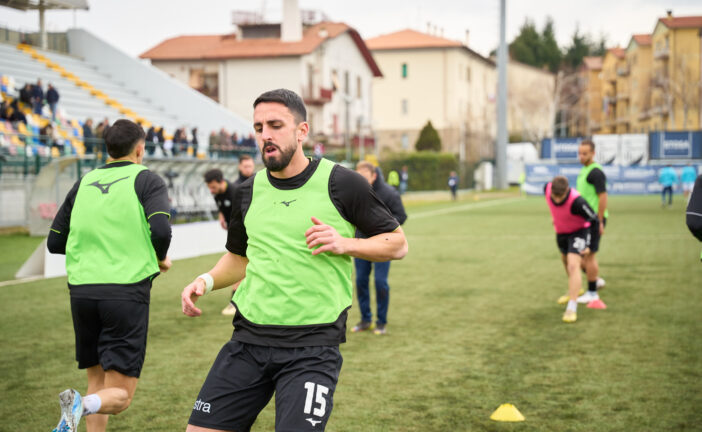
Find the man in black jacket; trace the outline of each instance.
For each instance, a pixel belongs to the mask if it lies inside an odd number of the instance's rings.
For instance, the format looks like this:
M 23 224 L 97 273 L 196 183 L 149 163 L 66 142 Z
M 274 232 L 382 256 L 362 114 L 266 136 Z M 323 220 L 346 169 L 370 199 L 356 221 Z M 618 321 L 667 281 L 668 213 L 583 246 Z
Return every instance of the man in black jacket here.
M 382 335 L 386 333 L 387 313 L 389 302 L 389 286 L 387 280 L 391 261 L 373 263 L 359 258 L 355 258 L 357 295 L 361 312 L 361 321 L 352 328 L 352 332 L 359 332 L 373 329 L 372 316 L 370 308 L 369 277 L 373 264 L 375 268 L 374 276 L 376 292 L 377 318 L 374 334 Z M 356 171 L 368 180 L 377 196 L 388 208 L 401 226 L 407 218 L 399 193 L 393 188 L 386 184 L 376 168 L 370 162 L 362 161 L 357 164 Z M 364 234 L 357 230 L 355 238 L 366 238 Z
M 46 95 L 46 100 L 50 108 L 52 115 L 52 121 L 56 119 L 56 114 L 57 106 L 60 96 L 56 89 L 53 85 L 49 83 L 48 88 Z

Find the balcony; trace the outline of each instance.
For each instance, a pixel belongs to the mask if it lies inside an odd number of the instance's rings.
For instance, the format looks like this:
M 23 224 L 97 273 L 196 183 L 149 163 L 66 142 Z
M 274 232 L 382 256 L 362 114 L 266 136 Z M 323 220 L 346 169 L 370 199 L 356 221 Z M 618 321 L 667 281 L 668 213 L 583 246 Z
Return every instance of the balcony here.
M 618 117 L 616 120 L 616 124 L 618 125 L 625 124 L 629 124 L 630 122 L 630 118 L 627 116 L 623 116 L 625 117 Z
M 668 82 L 668 77 L 662 74 L 658 74 L 653 77 L 652 78 L 651 80 L 653 87 L 665 88 L 667 86 Z
M 650 118 L 651 117 L 650 110 L 642 110 L 638 115 L 638 120 L 642 121 Z
M 651 116 L 667 116 L 669 111 L 669 109 L 667 105 L 656 105 L 658 106 L 653 106 L 650 111 L 649 110 Z
M 670 51 L 669 47 L 661 47 L 663 48 L 659 48 L 655 49 L 654 54 L 654 59 L 657 60 L 665 60 L 669 59 Z
M 309 90 L 308 88 L 303 89 L 303 99 L 306 105 L 320 106 L 325 104 L 331 102 L 333 93 L 333 89 L 327 89 L 320 87 Z
M 630 99 L 630 97 L 628 93 L 618 93 L 616 97 L 616 100 L 619 101 L 626 101 Z
M 628 67 L 626 65 L 625 67 L 621 67 L 617 69 L 617 75 L 621 77 L 625 77 L 629 75 L 630 72 Z

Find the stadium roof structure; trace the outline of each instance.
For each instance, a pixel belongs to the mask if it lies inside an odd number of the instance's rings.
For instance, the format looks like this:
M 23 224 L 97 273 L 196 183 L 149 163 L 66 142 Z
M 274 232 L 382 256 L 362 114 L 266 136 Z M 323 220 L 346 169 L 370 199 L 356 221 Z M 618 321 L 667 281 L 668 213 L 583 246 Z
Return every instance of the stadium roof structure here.
M 462 42 L 433 35 L 410 29 L 406 29 L 395 32 L 378 36 L 367 40 L 366 43 L 371 51 L 386 51 L 399 50 L 422 49 L 447 48 L 454 48 L 465 49 L 472 55 L 490 65 L 495 66 L 494 61 L 481 55 L 464 44 Z
M 382 73 L 372 56 L 366 44 L 356 30 L 344 23 L 330 22 L 321 22 L 304 29 L 302 39 L 294 42 L 288 42 L 272 37 L 263 38 L 241 39 L 234 34 L 222 35 L 180 36 L 166 40 L 143 53 L 138 57 L 157 61 L 200 60 L 216 60 L 242 58 L 260 58 L 290 56 L 298 56 L 310 53 L 316 49 L 326 40 L 348 33 L 361 53 L 375 77 L 381 77 Z
M 0 6 L 12 8 L 25 11 L 30 10 L 35 10 L 68 9 L 77 9 L 88 10 L 89 8 L 87 0 L 0 0 Z

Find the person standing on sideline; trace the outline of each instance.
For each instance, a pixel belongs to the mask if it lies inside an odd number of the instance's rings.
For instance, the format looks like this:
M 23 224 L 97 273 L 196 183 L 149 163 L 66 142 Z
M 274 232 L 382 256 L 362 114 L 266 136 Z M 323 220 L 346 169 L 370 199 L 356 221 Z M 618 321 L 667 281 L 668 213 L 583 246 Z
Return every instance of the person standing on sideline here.
M 373 329 L 375 334 L 380 335 L 386 334 L 387 314 L 389 303 L 389 286 L 387 280 L 391 261 L 373 262 L 360 258 L 355 258 L 357 296 L 361 313 L 361 321 L 352 328 L 352 332 L 359 332 Z M 362 161 L 356 165 L 356 171 L 368 181 L 376 195 L 387 207 L 400 225 L 404 224 L 407 218 L 399 193 L 384 182 L 377 169 L 370 162 Z M 373 328 L 372 315 L 370 306 L 369 283 L 369 277 L 372 269 L 374 269 L 374 279 L 376 292 L 377 318 L 375 328 Z M 356 229 L 355 238 L 366 238 L 365 234 Z
M 590 225 L 590 258 L 585 262 L 589 265 L 584 268 L 588 283 L 588 291 L 578 298 L 578 302 L 586 304 L 599 299 L 598 289 L 605 287 L 605 280 L 599 277 L 599 265 L 596 257 L 608 218 L 608 199 L 606 177 L 600 164 L 594 162 L 595 150 L 595 145 L 592 140 L 586 139 L 581 142 L 578 149 L 579 159 L 583 166 L 577 178 L 576 188 L 579 193 L 587 202 L 591 208 L 597 212 L 599 223 Z
M 698 240 L 702 241 L 702 174 L 696 179 L 688 204 L 686 212 L 686 223 L 690 231 Z M 702 252 L 699 259 L 702 261 Z
M 76 357 L 79 369 L 86 369 L 88 381 L 87 395 L 83 397 L 75 390 L 69 389 L 59 394 L 62 416 L 54 431 L 67 432 L 76 431 L 81 417 L 86 416 L 87 432 L 105 431 L 109 414 L 117 414 L 128 408 L 132 400 L 144 361 L 147 337 L 150 294 L 153 279 L 172 265 L 167 255 L 171 237 L 167 188 L 162 179 L 141 164 L 144 154 L 144 131 L 130 120 L 118 120 L 109 128 L 105 138 L 111 162 L 86 174 L 71 189 L 53 221 L 47 242 L 50 253 L 65 254 L 76 347 Z
M 238 165 L 239 175 L 233 184 L 224 179 L 222 171 L 218 169 L 214 169 L 210 170 L 205 173 L 205 181 L 210 191 L 214 198 L 219 210 L 219 219 L 221 227 L 226 231 L 231 220 L 232 208 L 232 204 L 234 199 L 235 189 L 254 174 L 255 169 L 255 165 L 251 156 L 247 155 L 240 155 Z M 234 315 L 236 310 L 233 304 L 229 301 L 227 305 L 221 312 L 224 315 Z M 240 284 L 237 283 L 232 286 L 232 296 Z
M 457 197 L 457 189 L 459 180 L 457 175 L 455 171 L 451 171 L 448 180 L 448 186 L 451 192 L 452 196 L 452 200 L 456 201 Z
M 400 195 L 404 194 L 407 191 L 409 178 L 408 167 L 405 165 L 403 165 L 401 171 L 399 175 L 400 176 L 399 180 L 399 191 Z
M 400 181 L 399 179 L 399 175 L 396 170 L 391 170 L 388 174 L 387 184 L 397 191 L 399 188 Z
M 566 310 L 563 316 L 563 322 L 572 323 L 577 320 L 577 313 L 578 295 L 582 284 L 580 272 L 584 261 L 587 268 L 587 261 L 592 258 L 590 254 L 591 226 L 599 224 L 599 219 L 587 202 L 577 191 L 570 188 L 566 177 L 558 176 L 544 186 L 545 197 L 551 213 L 554 227 L 557 234 L 557 243 L 568 278 L 568 297 Z
M 681 174 L 681 181 L 683 189 L 683 193 L 686 200 L 689 202 L 690 196 L 693 190 L 694 186 L 697 176 L 697 172 L 696 168 L 691 165 L 693 164 L 689 164 L 683 168 Z
M 46 99 L 51 111 L 52 117 L 52 121 L 56 121 L 56 114 L 57 106 L 60 96 L 58 92 L 53 86 L 50 82 L 48 88 L 46 95 Z
M 234 332 L 217 357 L 194 404 L 187 431 L 248 431 L 275 392 L 276 430 L 324 430 L 333 408 L 333 397 L 342 362 L 338 344 L 345 342 L 345 325 L 353 294 L 351 256 L 378 262 L 404 258 L 408 247 L 402 228 L 374 193 L 366 180 L 358 174 L 326 159 L 314 160 L 305 157 L 302 146 L 308 135 L 305 106 L 299 95 L 286 88 L 264 92 L 254 102 L 254 130 L 265 168 L 237 188 L 226 246 L 228 250 L 210 271 L 199 276 L 183 290 L 181 297 L 183 314 L 195 317 L 202 313 L 193 302 L 213 289 L 223 288 L 244 279 L 233 298 L 237 311 L 233 320 Z M 355 227 L 367 234 L 367 239 L 354 239 Z
M 668 193 L 668 201 L 667 206 L 672 206 L 673 189 L 678 180 L 677 174 L 671 165 L 667 165 L 659 171 L 659 182 L 663 187 L 661 195 L 661 205 L 664 209 L 666 206 L 665 197 Z

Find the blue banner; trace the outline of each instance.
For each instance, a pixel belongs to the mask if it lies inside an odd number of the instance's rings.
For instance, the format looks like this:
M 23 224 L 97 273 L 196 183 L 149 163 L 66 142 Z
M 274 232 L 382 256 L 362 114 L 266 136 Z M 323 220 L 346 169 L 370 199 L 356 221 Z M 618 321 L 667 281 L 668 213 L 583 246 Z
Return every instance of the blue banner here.
M 546 138 L 542 140 L 541 147 L 541 159 L 553 159 L 565 162 L 574 162 L 578 161 L 578 149 L 581 139 L 582 138 L 556 138 L 555 140 L 551 138 Z
M 602 167 L 607 179 L 607 193 L 612 194 L 648 194 L 661 192 L 662 187 L 658 182 L 659 172 L 664 166 L 627 166 L 609 165 Z M 558 175 L 565 176 L 568 180 L 571 186 L 575 186 L 578 175 L 583 165 L 569 164 L 565 165 L 543 164 L 525 164 L 526 173 L 525 190 L 528 194 L 542 195 L 544 185 Z M 674 166 L 679 178 L 683 166 Z M 698 174 L 702 173 L 702 166 L 694 166 Z
M 650 156 L 653 159 L 690 159 L 702 157 L 702 131 L 684 131 L 680 132 L 653 132 L 649 134 Z

